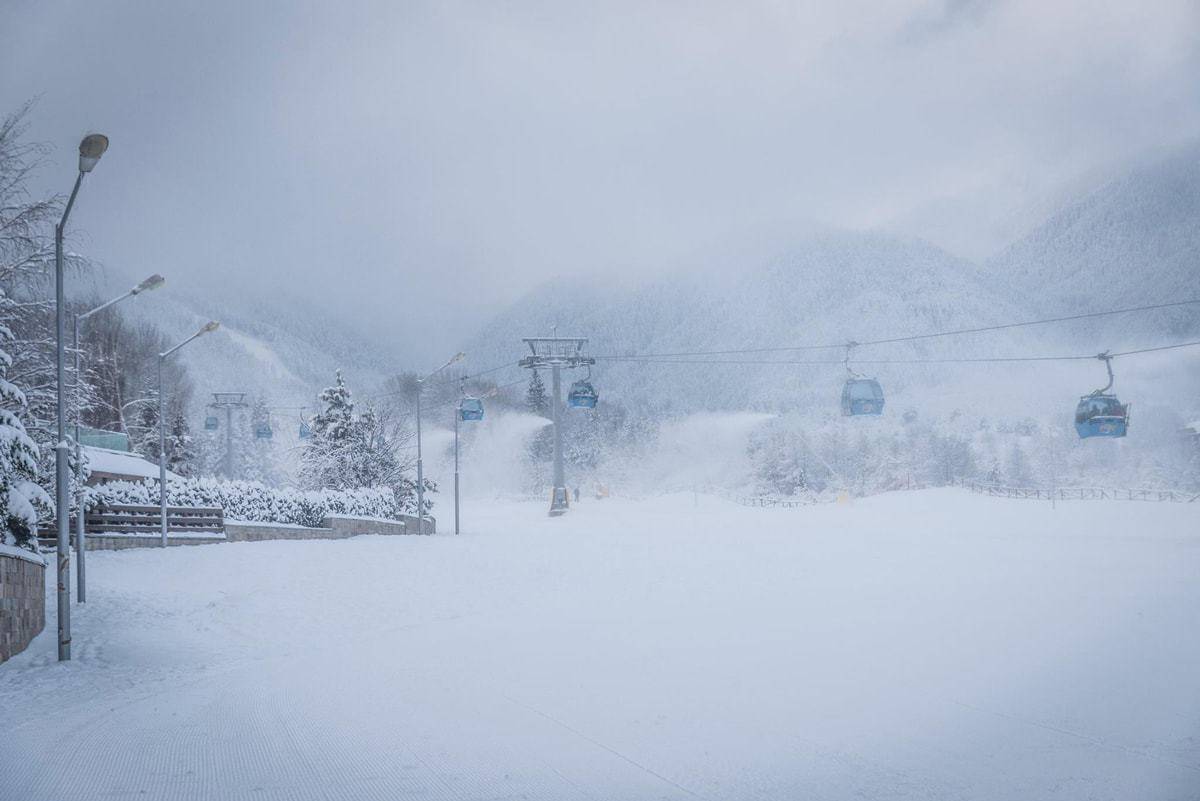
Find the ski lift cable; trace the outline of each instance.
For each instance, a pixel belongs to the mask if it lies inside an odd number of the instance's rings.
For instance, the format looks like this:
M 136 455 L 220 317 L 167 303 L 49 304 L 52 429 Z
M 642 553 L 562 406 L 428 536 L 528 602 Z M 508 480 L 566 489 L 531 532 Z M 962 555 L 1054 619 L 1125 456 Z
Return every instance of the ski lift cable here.
M 889 344 L 994 331 L 1096 318 L 1120 314 L 1141 312 L 1200 304 L 1200 299 L 1187 300 L 1124 308 L 978 327 L 956 329 L 872 340 L 855 341 L 856 346 L 863 346 Z M 726 355 L 836 349 L 846 348 L 846 342 L 839 343 L 684 352 L 640 354 L 621 354 L 601 355 L 594 358 L 608 360 L 645 358 Z
M 520 365 L 516 362 L 506 362 L 506 363 L 480 371 L 459 377 L 450 378 L 436 382 L 431 382 L 430 386 L 438 386 L 447 384 L 467 381 L 497 372 L 507 368 L 516 368 Z
M 467 381 L 498 372 L 507 368 L 516 368 L 520 365 L 516 362 L 506 362 L 506 363 L 473 373 L 462 376 L 427 383 L 428 387 L 435 387 Z M 401 389 L 369 396 L 365 399 L 370 401 L 407 394 L 408 390 Z
M 1192 341 L 1194 342 L 1181 343 L 1169 345 L 1145 348 L 1107 354 L 1112 357 L 1120 357 L 1145 353 L 1176 349 L 1200 345 L 1200 341 Z
M 512 382 L 502 385 L 496 387 L 495 390 L 498 391 L 521 385 L 526 383 L 525 378 L 517 381 Z M 437 409 L 459 403 L 457 399 L 451 401 L 447 401 L 431 405 L 425 408 L 431 409 Z M 399 447 L 398 450 L 416 450 L 416 445 Z
M 457 404 L 460 398 L 455 398 L 450 400 L 428 405 L 423 404 L 423 409 L 436 409 Z M 525 379 L 519 380 L 495 387 L 495 390 L 498 391 L 514 387 L 526 383 Z
M 1098 358 L 1096 354 L 1078 355 L 938 358 L 926 359 L 856 359 L 855 364 L 878 365 L 906 364 L 993 363 L 1072 361 L 1089 361 Z M 610 357 L 609 361 L 656 365 L 661 364 L 686 365 L 774 365 L 778 366 L 811 365 L 843 365 L 845 360 L 787 360 L 783 359 L 767 360 L 735 359 L 722 360 L 708 359 L 677 359 L 630 357 Z M 1111 353 L 1107 354 L 1113 358 L 1198 346 L 1200 341 L 1192 341 Z

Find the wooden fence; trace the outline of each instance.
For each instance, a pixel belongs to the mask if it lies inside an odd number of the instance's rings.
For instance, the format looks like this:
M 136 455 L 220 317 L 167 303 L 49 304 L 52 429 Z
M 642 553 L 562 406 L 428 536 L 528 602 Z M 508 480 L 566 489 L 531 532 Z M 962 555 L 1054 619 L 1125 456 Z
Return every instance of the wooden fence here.
M 1094 488 L 1080 487 L 1034 488 L 1007 487 L 1002 485 L 963 481 L 962 486 L 972 492 L 994 497 L 1051 501 L 1064 500 L 1115 500 L 1190 503 L 1200 500 L 1200 493 L 1188 491 L 1153 489 Z
M 759 496 L 737 496 L 732 499 L 737 503 L 744 506 L 763 508 L 797 508 L 815 505 L 821 503 L 826 503 L 832 501 L 824 501 L 813 498 L 779 498 Z
M 1200 502 L 1200 493 L 1176 490 L 1069 487 L 1049 488 L 1021 488 L 963 480 L 958 485 L 975 493 L 995 497 L 1049 501 L 1108 500 L 1189 503 Z M 780 498 L 761 496 L 733 496 L 733 500 L 743 506 L 763 508 L 800 508 L 835 501 L 831 498 Z

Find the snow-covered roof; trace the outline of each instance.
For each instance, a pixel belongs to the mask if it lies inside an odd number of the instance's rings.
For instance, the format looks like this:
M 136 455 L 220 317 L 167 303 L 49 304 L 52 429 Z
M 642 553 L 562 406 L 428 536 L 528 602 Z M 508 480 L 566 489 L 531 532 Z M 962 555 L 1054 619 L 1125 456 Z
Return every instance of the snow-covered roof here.
M 160 476 L 158 466 L 136 454 L 91 446 L 83 446 L 82 449 L 87 456 L 90 468 L 93 473 L 101 473 L 112 476 L 156 479 Z M 168 470 L 167 479 L 178 479 L 182 477 Z

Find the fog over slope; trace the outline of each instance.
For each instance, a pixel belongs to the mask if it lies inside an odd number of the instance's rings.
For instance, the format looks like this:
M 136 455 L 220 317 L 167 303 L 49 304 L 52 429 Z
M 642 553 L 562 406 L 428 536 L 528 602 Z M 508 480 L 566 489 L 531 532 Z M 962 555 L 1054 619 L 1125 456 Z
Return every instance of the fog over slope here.
M 596 356 L 769 348 L 860 341 L 1189 298 L 1197 294 L 1195 254 L 1200 251 L 1200 144 L 1138 169 L 1069 205 L 1017 242 L 980 264 L 955 256 L 930 243 L 880 232 L 842 231 L 800 223 L 786 233 L 747 234 L 645 283 L 607 277 L 559 279 L 530 293 L 463 338 L 468 371 L 514 364 L 489 376 L 501 384 L 523 379 L 514 362 L 524 353 L 520 337 L 538 335 L 587 336 Z M 415 343 L 380 342 L 360 333 L 359 322 L 324 311 L 319 287 L 286 286 L 266 296 L 228 292 L 222 297 L 205 296 L 168 278 L 167 288 L 125 308 L 182 337 L 209 316 L 220 319 L 228 332 L 207 347 L 186 351 L 201 399 L 214 390 L 240 389 L 267 395 L 272 404 L 307 404 L 339 368 L 360 395 L 370 394 L 389 373 L 435 367 L 403 360 Z M 709 410 L 829 410 L 845 373 L 840 348 L 676 358 L 680 361 L 711 360 L 714 364 L 642 364 L 602 358 L 593 373 L 604 394 L 640 409 L 669 414 Z M 857 349 L 857 360 L 891 360 L 1090 353 L 1182 341 L 1200 332 L 1200 309 L 1185 308 L 1066 324 Z M 944 413 L 996 394 L 1014 411 L 1026 404 L 1032 412 L 1103 383 L 1103 369 L 1089 362 L 1044 365 L 859 365 L 859 370 L 884 380 L 893 409 L 905 404 Z M 1177 397 L 1196 398 L 1195 358 L 1187 352 L 1117 365 L 1123 381 L 1170 382 Z M 116 291 L 139 276 L 108 269 L 97 293 Z M 753 364 L 765 361 L 823 362 L 819 364 Z M 395 314 L 404 314 L 409 299 L 398 299 Z
M 1192 148 L 1119 179 L 1061 211 L 1021 240 L 980 265 L 951 255 L 933 245 L 877 233 L 808 231 L 779 256 L 756 263 L 729 261 L 724 272 L 680 270 L 675 276 L 629 290 L 580 281 L 547 285 L 500 315 L 466 346 L 480 365 L 502 362 L 522 335 L 547 334 L 557 323 L 559 334 L 588 336 L 595 354 L 680 353 L 859 341 L 1195 298 L 1200 235 L 1195 224 L 1200 208 L 1200 148 Z M 636 404 L 677 411 L 754 408 L 772 410 L 807 404 L 829 405 L 845 372 L 838 364 L 756 365 L 755 361 L 828 361 L 842 358 L 840 349 L 685 357 L 740 364 L 650 365 L 603 361 L 596 367 L 608 392 Z M 998 332 L 856 349 L 856 358 L 887 360 L 1085 354 L 1179 342 L 1200 332 L 1200 309 L 1189 307 Z M 1035 407 L 1103 385 L 1103 368 L 1084 362 L 1037 365 L 862 365 L 860 371 L 878 375 L 898 400 L 935 408 L 982 402 L 990 394 Z M 1150 383 L 1166 379 L 1181 397 L 1196 398 L 1195 357 L 1186 351 L 1117 366 L 1126 378 L 1142 373 Z
M 559 334 L 589 336 L 591 352 L 604 357 L 646 353 L 686 354 L 698 351 L 765 348 L 837 343 L 1012 319 L 1020 308 L 981 283 L 976 266 L 927 244 L 876 234 L 828 231 L 810 235 L 790 247 L 788 252 L 761 263 L 734 263 L 725 275 L 715 276 L 706 270 L 686 272 L 636 288 L 612 291 L 583 282 L 547 286 L 503 313 L 466 346 L 483 363 L 501 362 L 523 336 L 546 334 L 557 324 Z M 800 360 L 839 363 L 845 352 L 837 348 L 706 357 L 678 356 L 678 361 L 712 357 L 717 365 L 645 364 L 602 360 L 595 369 L 609 391 L 638 405 L 670 404 L 666 410 L 772 408 L 788 399 L 813 397 L 820 392 L 815 383 L 845 373 L 840 364 L 794 365 L 719 364 L 723 362 Z M 876 348 L 859 350 L 861 358 L 876 358 L 915 352 Z
M 1028 299 L 1030 307 L 1040 314 L 1071 313 L 1103 307 L 1151 304 L 1200 297 L 1200 171 L 1200 141 L 1166 158 L 1135 170 L 1065 208 L 1022 239 L 985 262 L 985 273 L 993 284 Z M 1200 309 L 1192 308 L 1100 322 L 1092 330 L 1117 336 L 1116 345 L 1136 345 L 1161 337 L 1184 337 L 1200 333 Z
M 282 287 L 266 296 L 230 290 L 218 296 L 172 277 L 167 269 L 161 270 L 168 277 L 164 287 L 121 305 L 121 312 L 132 325 L 149 324 L 161 330 L 171 340 L 183 340 L 209 319 L 219 320 L 221 328 L 205 340 L 204 347 L 186 348 L 174 357 L 186 363 L 194 387 L 193 415 L 200 416 L 200 408 L 211 399 L 211 392 L 239 391 L 263 399 L 272 406 L 309 406 L 312 413 L 315 395 L 332 381 L 335 371 L 342 370 L 351 386 L 362 389 L 377 387 L 386 375 L 404 367 L 393 361 L 385 344 L 357 332 L 353 323 L 322 308 L 320 296 Z M 121 293 L 142 277 L 125 270 L 100 267 L 82 282 L 81 294 L 104 299 Z

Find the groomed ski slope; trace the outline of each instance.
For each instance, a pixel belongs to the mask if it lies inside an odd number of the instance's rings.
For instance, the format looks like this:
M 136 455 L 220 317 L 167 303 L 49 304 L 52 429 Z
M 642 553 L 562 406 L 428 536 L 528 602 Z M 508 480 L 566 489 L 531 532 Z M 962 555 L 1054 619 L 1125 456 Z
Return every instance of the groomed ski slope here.
M 851 503 L 793 510 L 750 509 L 688 493 L 643 501 L 586 499 L 564 519 L 548 520 L 540 503 L 471 503 L 463 536 L 250 543 L 91 554 L 89 603 L 75 613 L 75 662 L 55 663 L 53 621 L 27 652 L 0 667 L 0 798 L 16 801 L 396 799 L 1194 799 L 1200 796 L 1200 510 L 1193 505 L 1102 502 L 1058 504 L 988 499 L 950 489 L 891 494 Z

